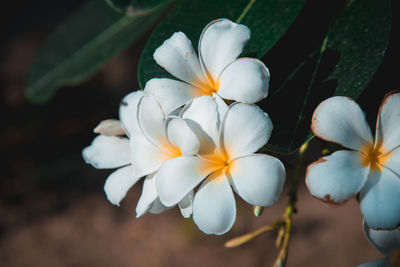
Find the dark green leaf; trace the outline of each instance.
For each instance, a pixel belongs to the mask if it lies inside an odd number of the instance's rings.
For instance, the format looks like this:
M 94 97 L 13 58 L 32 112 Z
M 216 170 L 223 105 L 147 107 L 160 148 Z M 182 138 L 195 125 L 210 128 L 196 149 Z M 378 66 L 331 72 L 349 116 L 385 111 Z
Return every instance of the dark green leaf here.
M 355 99 L 362 93 L 377 70 L 385 54 L 389 41 L 391 21 L 390 0 L 352 0 L 346 4 L 339 16 L 315 50 L 309 57 L 303 57 L 303 62 L 280 84 L 271 87 L 271 95 L 261 103 L 264 109 L 271 117 L 274 124 L 274 130 L 268 148 L 276 152 L 289 153 L 294 151 L 313 136 L 310 131 L 311 117 L 314 110 L 319 103 L 330 96 L 337 95 L 349 96 Z M 271 82 L 275 78 L 271 70 Z M 302 43 L 298 42 L 293 48 Z M 277 64 L 282 64 L 279 60 Z
M 141 57 L 139 66 L 138 75 L 139 82 L 142 88 L 149 79 L 159 77 L 165 77 L 169 75 L 160 67 L 155 62 L 152 56 L 155 50 L 159 46 L 175 32 L 180 31 L 184 32 L 192 42 L 196 46 L 202 30 L 210 21 L 221 18 L 226 18 L 247 25 L 251 30 L 251 41 L 247 44 L 244 54 L 254 55 L 260 57 L 266 53 L 284 34 L 304 5 L 305 0 L 237 0 L 233 1 L 215 0 L 204 0 L 200 1 L 186 0 L 180 0 L 174 9 L 163 21 L 152 34 L 147 43 Z
M 127 13 L 131 12 L 135 10 L 150 9 L 160 4 L 163 1 L 157 0 L 147 0 L 143 1 L 139 0 L 105 0 L 108 5 L 118 12 L 123 13 Z
M 160 16 L 171 0 L 151 0 L 152 6 L 143 7 L 140 0 L 130 2 L 124 13 L 117 12 L 103 1 L 93 0 L 85 3 L 50 36 L 36 57 L 27 77 L 26 95 L 32 102 L 43 102 L 49 99 L 58 87 L 78 84 L 96 71 L 113 56 L 129 45 L 144 33 Z M 123 0 L 117 2 L 123 7 Z
M 130 7 L 132 0 L 105 0 L 108 5 L 109 3 L 109 6 L 118 12 L 126 12 L 126 10 Z
M 337 21 L 335 26 L 331 29 L 327 37 L 327 48 L 340 52 L 340 60 L 328 79 L 337 79 L 338 85 L 333 95 L 345 95 L 356 99 L 362 92 L 369 82 L 377 70 L 385 54 L 388 44 L 390 35 L 391 21 L 390 0 L 359 0 L 357 1 L 349 1 L 341 16 Z

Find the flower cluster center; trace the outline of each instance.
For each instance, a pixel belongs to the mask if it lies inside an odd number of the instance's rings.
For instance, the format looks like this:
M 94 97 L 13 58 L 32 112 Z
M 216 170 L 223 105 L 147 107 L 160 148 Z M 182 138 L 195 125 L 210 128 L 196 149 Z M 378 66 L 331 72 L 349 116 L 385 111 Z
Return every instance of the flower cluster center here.
M 214 153 L 206 155 L 202 155 L 203 157 L 207 159 L 207 163 L 201 168 L 205 168 L 213 172 L 222 171 L 226 173 L 233 170 L 232 169 L 233 164 L 223 152 L 215 151 Z
M 226 174 L 231 168 L 231 163 L 223 153 L 218 153 L 215 155 L 218 163 L 218 169 L 222 171 L 223 170 Z
M 162 153 L 165 154 L 162 156 L 166 159 L 170 159 L 179 157 L 183 155 L 179 147 L 166 142 L 162 143 L 163 151 Z
M 224 164 L 223 169 L 226 174 L 230 169 L 231 165 L 229 162 L 224 162 Z
M 214 78 L 211 74 L 207 73 L 203 79 L 198 81 L 195 81 L 194 84 L 195 84 L 201 88 L 204 92 L 204 95 L 208 95 L 212 96 L 213 93 L 217 93 L 220 87 L 220 81 Z
M 172 147 L 170 147 L 169 151 L 171 156 L 169 157 L 172 158 L 181 157 L 182 155 L 182 153 L 180 149 L 178 148 L 180 147 L 174 146 Z
M 364 167 L 369 167 L 373 171 L 378 171 L 382 170 L 382 167 L 389 158 L 391 154 L 391 152 L 387 153 L 385 148 L 381 146 L 376 147 L 372 144 L 367 144 L 367 145 L 362 146 L 360 158 L 361 156 L 361 162 Z

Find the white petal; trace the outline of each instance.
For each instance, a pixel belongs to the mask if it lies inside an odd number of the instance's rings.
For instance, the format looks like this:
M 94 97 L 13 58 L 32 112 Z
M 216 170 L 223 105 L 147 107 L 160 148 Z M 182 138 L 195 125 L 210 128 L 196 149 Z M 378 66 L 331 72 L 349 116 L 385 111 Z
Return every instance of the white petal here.
M 371 228 L 389 230 L 400 226 L 400 199 L 399 195 L 400 191 L 400 176 L 385 167 L 380 171 L 371 172 L 368 178 L 368 180 L 361 192 L 361 211 L 363 215 L 365 223 Z
M 321 158 L 308 166 L 306 174 L 306 184 L 311 194 L 321 200 L 333 203 L 342 203 L 348 200 L 360 191 L 363 187 L 367 179 L 368 169 L 363 167 L 361 164 L 359 153 L 354 151 L 343 151 L 338 151 L 329 156 Z
M 149 212 L 153 214 L 159 214 L 168 209 L 170 208 L 164 206 L 161 202 L 159 198 L 156 198 L 156 199 L 153 203 L 151 208 L 150 208 Z
M 168 116 L 174 116 L 179 117 L 180 114 L 184 106 L 180 107 L 179 107 L 175 109 L 172 111 L 171 112 Z
M 155 51 L 153 56 L 158 65 L 159 65 L 165 69 L 174 76 L 188 83 L 196 84 L 196 81 L 201 81 L 204 79 L 202 69 L 197 55 L 194 50 L 190 41 L 184 33 L 180 32 L 176 32 L 159 47 Z
M 158 194 L 156 189 L 155 180 L 156 173 L 154 174 L 148 175 L 144 180 L 143 184 L 142 193 L 140 198 L 136 207 L 136 217 L 138 218 L 146 213 L 153 205 L 154 201 L 158 198 Z
M 194 192 L 192 191 L 187 195 L 178 203 L 181 213 L 184 218 L 189 218 L 192 214 L 192 208 L 194 196 Z
M 250 204 L 260 206 L 270 206 L 277 202 L 282 191 L 285 179 L 285 170 L 283 165 L 277 158 L 261 154 L 254 154 L 252 155 L 239 158 L 230 163 L 229 174 L 232 181 L 237 192 L 244 200 Z
M 199 157 L 195 156 L 181 156 L 183 157 L 174 158 L 166 161 L 158 171 L 156 183 L 161 202 L 166 206 L 172 206 L 176 204 L 180 201 L 195 187 L 215 169 L 215 164 Z
M 231 187 L 225 174 L 221 171 L 217 171 L 209 176 L 199 189 L 195 195 L 193 206 L 193 218 L 198 227 L 204 232 L 208 234 L 216 234 L 218 235 L 223 234 L 230 230 L 234 223 L 236 216 L 236 206 L 234 196 Z
M 111 203 L 118 206 L 121 201 L 126 195 L 129 190 L 141 177 L 134 177 L 132 174 L 132 170 L 131 165 L 124 167 L 118 169 L 109 175 L 105 183 L 104 188 L 107 198 Z
M 137 110 L 138 104 L 140 100 L 145 94 L 143 91 L 139 90 L 134 92 L 133 92 L 125 96 L 121 102 L 120 108 L 119 111 L 119 116 L 123 126 L 128 136 L 130 136 L 131 133 L 140 131 L 137 119 Z
M 208 96 L 203 96 L 193 100 L 192 102 L 185 106 L 181 113 L 181 117 L 187 122 L 190 127 L 196 134 L 200 142 L 200 149 L 199 154 L 207 154 L 211 153 L 215 150 L 218 139 L 219 123 L 218 105 L 216 104 L 215 100 Z
M 222 19 L 218 20 L 214 20 L 205 27 L 201 35 L 199 42 L 199 51 L 202 62 L 205 68 L 214 78 L 218 78 L 223 69 L 240 55 L 245 45 L 250 38 L 250 29 L 243 25 L 234 23 L 226 19 Z
M 356 150 L 360 150 L 362 146 L 366 145 L 368 143 L 372 143 L 372 135 L 364 114 L 357 103 L 350 98 L 341 96 L 335 96 L 328 99 L 319 104 L 313 115 L 311 128 L 315 135 L 325 140 L 337 143 L 349 148 Z
M 179 107 L 187 103 L 194 98 L 199 97 L 205 93 L 197 87 L 184 82 L 179 81 L 166 78 L 154 78 L 147 82 L 144 91 L 148 94 L 154 96 L 160 104 L 164 113 L 169 114 L 174 110 Z
M 160 147 L 163 147 L 167 141 L 165 127 L 165 119 L 164 114 L 160 106 L 155 97 L 149 96 L 144 96 L 139 103 L 138 108 L 138 119 L 140 128 L 145 137 L 154 144 Z
M 241 58 L 236 60 L 224 69 L 220 77 L 220 87 L 217 93 L 223 98 L 245 103 L 255 103 L 267 97 L 268 94 L 270 75 L 269 71 L 266 67 L 260 60 L 251 58 Z
M 400 93 L 392 93 L 387 95 L 383 101 L 378 116 L 378 120 L 380 119 L 381 126 L 383 135 L 383 146 L 388 152 L 396 147 L 400 146 Z
M 262 111 L 258 106 L 254 105 L 240 103 L 236 103 L 231 105 L 222 123 L 220 137 L 220 141 L 227 154 L 229 159 L 232 159 L 236 157 L 252 154 L 266 144 L 269 139 L 273 127 L 272 123 L 267 114 Z
M 387 158 L 385 162 L 383 164 L 384 166 L 398 174 L 400 174 L 400 147 L 395 149 L 386 156 Z
M 158 170 L 165 160 L 166 160 L 171 156 L 167 151 L 163 150 L 156 146 L 141 134 L 137 133 L 133 133 L 131 140 L 131 156 L 133 164 L 132 166 L 134 175 L 137 176 L 144 176 L 152 173 Z
M 219 121 L 218 125 L 221 125 L 222 122 L 224 117 L 225 117 L 226 112 L 227 112 L 229 107 L 228 106 L 222 98 L 217 94 L 213 93 L 213 95 L 212 96 L 216 103 L 218 107 Z
M 93 141 L 91 145 L 83 149 L 82 155 L 86 163 L 90 164 L 96 168 L 101 169 L 115 168 L 123 166 L 131 163 L 130 153 L 130 149 L 129 140 L 126 138 L 111 136 L 98 135 Z
M 197 153 L 199 149 L 199 141 L 197 137 L 191 129 L 187 124 L 186 121 L 181 118 L 177 117 L 170 117 L 167 122 L 167 135 L 170 142 L 181 150 L 182 154 L 187 155 L 193 155 Z
M 363 230 L 366 237 L 371 244 L 378 250 L 382 253 L 384 254 L 388 254 L 398 249 L 400 249 L 400 231 L 399 229 L 391 230 L 376 230 L 369 228 L 364 222 L 363 224 Z

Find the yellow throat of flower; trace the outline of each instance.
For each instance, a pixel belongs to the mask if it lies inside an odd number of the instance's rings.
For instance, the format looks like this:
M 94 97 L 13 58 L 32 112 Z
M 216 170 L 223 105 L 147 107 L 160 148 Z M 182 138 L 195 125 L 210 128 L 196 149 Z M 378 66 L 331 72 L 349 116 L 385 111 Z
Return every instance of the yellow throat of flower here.
M 206 73 L 202 79 L 196 80 L 192 83 L 199 87 L 204 91 L 204 95 L 208 95 L 212 96 L 213 93 L 217 93 L 220 87 L 220 81 L 214 77 L 209 73 Z
M 202 156 L 208 161 L 206 161 L 201 165 L 203 166 L 199 166 L 203 171 L 205 170 L 213 172 L 220 172 L 229 173 L 235 170 L 236 166 L 235 161 L 230 161 L 227 155 L 223 152 L 218 151 L 216 150 L 213 154 L 203 155 Z
M 375 147 L 373 143 L 368 143 L 363 146 L 362 145 L 360 156 L 362 165 L 365 167 L 370 167 L 371 172 L 372 171 L 381 171 L 382 169 L 382 165 L 386 165 L 385 164 L 390 157 L 392 153 L 393 152 L 387 152 L 386 150 L 383 146 L 379 146 Z
M 164 138 L 160 138 L 159 141 L 160 146 L 161 144 L 161 157 L 165 159 L 164 160 L 170 159 L 182 156 L 182 153 L 178 146 L 176 146 L 170 143 L 165 139 Z

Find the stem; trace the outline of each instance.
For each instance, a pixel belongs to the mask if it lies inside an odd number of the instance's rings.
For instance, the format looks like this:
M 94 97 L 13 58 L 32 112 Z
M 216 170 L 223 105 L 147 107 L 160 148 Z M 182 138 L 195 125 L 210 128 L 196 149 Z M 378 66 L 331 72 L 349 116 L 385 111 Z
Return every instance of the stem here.
M 289 199 L 283 218 L 284 224 L 280 230 L 284 229 L 283 230 L 283 234 L 279 235 L 276 243 L 280 247 L 280 251 L 276 260 L 273 266 L 276 267 L 284 267 L 286 264 L 288 256 L 289 246 L 292 224 L 292 214 L 297 212 L 296 206 L 298 185 L 301 177 L 304 164 L 306 160 L 306 152 L 308 147 L 308 143 L 304 143 L 299 150 L 299 155 L 298 160 L 290 188 L 288 193 L 289 195 Z
M 296 206 L 297 198 L 297 192 L 300 179 L 303 175 L 303 168 L 306 162 L 306 153 L 308 146 L 308 142 L 300 147 L 298 154 L 298 160 L 291 183 L 288 194 L 289 196 L 289 200 L 282 219 L 276 221 L 270 225 L 264 226 L 254 231 L 232 239 L 226 242 L 224 246 L 230 248 L 239 246 L 252 240 L 263 233 L 270 231 L 278 230 L 278 233 L 276 241 L 276 245 L 280 250 L 277 258 L 273 266 L 276 267 L 285 267 L 288 256 L 290 238 L 292 227 L 292 215 L 297 212 Z M 257 216 L 261 211 L 261 207 L 254 206 L 254 212 Z
M 234 238 L 230 240 L 225 243 L 225 247 L 229 248 L 236 247 L 248 242 L 265 232 L 276 230 L 277 230 L 282 226 L 284 222 L 282 221 L 276 221 L 271 225 L 267 225 L 260 228 L 254 231 L 238 237 Z
M 295 170 L 293 178 L 290 189 L 289 190 L 289 205 L 290 205 L 294 208 L 294 212 L 298 212 L 297 211 L 295 207 L 295 204 L 297 200 L 297 193 L 298 185 L 303 173 L 303 168 L 306 162 L 306 152 L 308 148 L 308 142 L 307 142 L 300 147 L 298 154 L 298 161 Z

